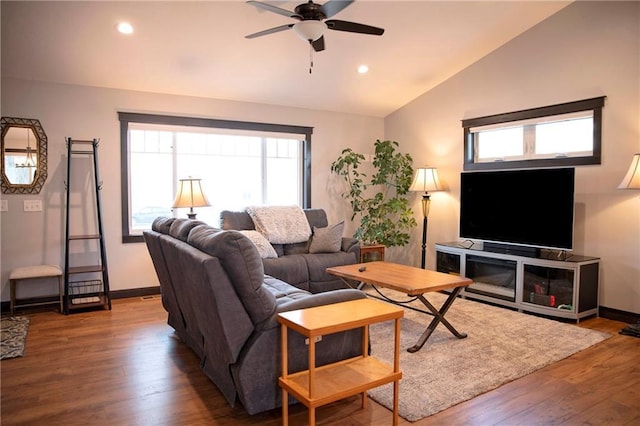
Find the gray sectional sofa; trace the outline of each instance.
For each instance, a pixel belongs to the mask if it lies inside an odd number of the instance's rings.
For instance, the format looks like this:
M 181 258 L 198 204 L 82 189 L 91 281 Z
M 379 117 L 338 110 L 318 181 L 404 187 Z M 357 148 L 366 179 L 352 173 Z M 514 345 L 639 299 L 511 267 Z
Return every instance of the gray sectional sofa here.
M 217 386 L 232 406 L 239 400 L 250 415 L 281 406 L 281 393 L 276 380 L 281 374 L 280 328 L 276 313 L 362 298 L 366 295 L 358 290 L 344 289 L 313 294 L 265 274 L 262 260 L 255 245 L 241 232 L 216 229 L 196 220 L 165 218 L 157 218 L 149 231 L 144 231 L 144 237 L 160 282 L 163 306 L 168 311 L 168 323 L 174 328 L 176 333 L 200 358 L 203 371 Z M 321 365 L 360 355 L 362 350 L 362 329 L 324 336 L 316 346 L 316 364 Z M 307 368 L 307 347 L 302 336 L 296 333 L 288 333 L 290 373 Z
M 294 286 L 312 293 L 318 293 L 347 287 L 342 280 L 327 273 L 325 268 L 357 263 L 360 256 L 360 248 L 358 239 L 343 236 L 340 251 L 332 253 L 309 253 L 309 241 L 290 244 L 272 244 L 278 256 L 277 258 L 267 258 L 263 259 L 265 273 L 284 281 Z M 255 230 L 254 222 L 249 214 L 245 211 L 222 211 L 220 215 L 220 228 L 227 230 Z M 304 212 L 311 229 L 328 227 L 328 221 L 326 213 L 323 209 L 305 209 Z

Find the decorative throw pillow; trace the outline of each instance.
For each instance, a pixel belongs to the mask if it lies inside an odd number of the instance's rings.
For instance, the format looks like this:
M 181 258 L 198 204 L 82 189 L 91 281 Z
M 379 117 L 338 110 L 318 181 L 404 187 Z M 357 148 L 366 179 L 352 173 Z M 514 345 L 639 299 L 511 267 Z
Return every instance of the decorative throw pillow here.
M 260 232 L 253 230 L 242 230 L 240 232 L 249 238 L 259 251 L 261 258 L 277 258 L 278 256 L 274 248 L 269 242 Z
M 341 248 L 342 238 L 344 226 L 344 221 L 340 222 L 340 223 L 322 228 L 314 227 L 313 234 L 309 248 L 309 253 L 330 253 L 339 252 Z
M 269 242 L 275 244 L 289 244 L 303 242 L 307 242 L 311 235 L 311 228 L 304 212 L 299 206 L 293 205 L 289 206 L 252 206 L 246 208 L 247 213 L 251 216 L 256 230 L 266 237 Z

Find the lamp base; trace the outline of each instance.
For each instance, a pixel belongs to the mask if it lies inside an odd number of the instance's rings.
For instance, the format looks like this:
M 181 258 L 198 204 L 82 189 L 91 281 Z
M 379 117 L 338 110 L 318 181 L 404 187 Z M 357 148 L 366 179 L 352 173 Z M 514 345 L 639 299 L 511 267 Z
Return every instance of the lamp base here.
M 188 213 L 187 214 L 187 215 L 189 219 L 194 219 L 195 221 L 196 217 L 196 213 L 190 213 L 192 212 Z
M 421 269 L 426 269 L 426 260 L 427 238 L 427 230 L 428 220 L 427 216 L 424 216 L 423 221 L 422 242 L 421 264 Z

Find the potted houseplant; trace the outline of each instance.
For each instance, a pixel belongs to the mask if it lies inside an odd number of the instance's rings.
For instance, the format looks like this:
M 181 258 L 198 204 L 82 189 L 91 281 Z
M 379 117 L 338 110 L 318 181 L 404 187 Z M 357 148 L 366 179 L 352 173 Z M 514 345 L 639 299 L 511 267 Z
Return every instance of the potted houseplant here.
M 375 144 L 375 152 L 372 164 L 375 170 L 370 177 L 361 171 L 360 167 L 366 158 L 363 154 L 355 152 L 350 148 L 344 149 L 341 154 L 331 165 L 331 171 L 342 177 L 347 186 L 341 197 L 349 201 L 352 211 L 351 221 L 359 216 L 359 226 L 355 232 L 354 237 L 362 241 L 365 245 L 380 244 L 390 247 L 407 245 L 410 236 L 409 232 L 411 228 L 417 225 L 410 207 L 407 195 L 412 182 L 413 175 L 412 156 L 398 152 L 399 142 L 387 140 L 383 141 L 377 140 Z

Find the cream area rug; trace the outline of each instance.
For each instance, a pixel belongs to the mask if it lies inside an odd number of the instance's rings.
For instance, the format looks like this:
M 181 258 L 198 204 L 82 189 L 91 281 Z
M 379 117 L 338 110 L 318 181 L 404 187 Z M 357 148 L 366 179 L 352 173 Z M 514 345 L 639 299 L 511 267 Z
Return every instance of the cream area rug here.
M 28 329 L 30 321 L 28 317 L 22 316 L 15 316 L 0 319 L 0 360 L 23 356 Z
M 464 339 L 455 338 L 444 325 L 440 324 L 419 352 L 409 354 L 405 349 L 414 345 L 433 317 L 428 315 L 405 308 L 405 315 L 401 322 L 400 367 L 404 376 L 400 382 L 399 415 L 409 421 L 416 421 L 479 395 L 569 356 L 608 338 L 609 334 L 583 328 L 571 323 L 565 323 L 465 299 L 458 298 L 444 317 L 460 332 L 469 335 Z M 393 320 L 370 326 L 372 355 L 390 364 L 393 360 Z M 369 397 L 392 410 L 393 387 L 389 384 L 369 391 Z M 439 293 L 428 293 L 427 298 L 438 309 L 447 297 Z M 407 296 L 383 288 L 383 293 L 399 300 L 406 300 Z M 414 301 L 410 306 L 423 307 L 419 301 Z M 367 293 L 372 290 L 367 285 Z

